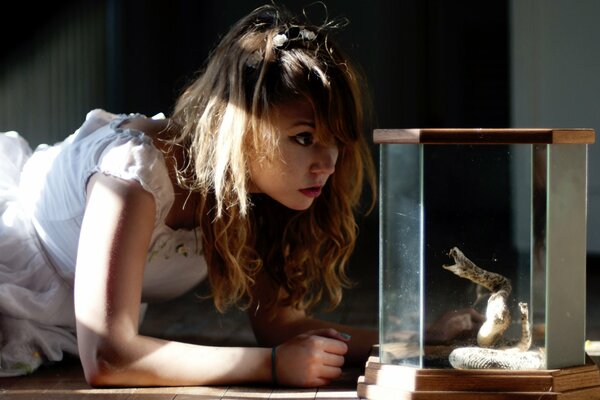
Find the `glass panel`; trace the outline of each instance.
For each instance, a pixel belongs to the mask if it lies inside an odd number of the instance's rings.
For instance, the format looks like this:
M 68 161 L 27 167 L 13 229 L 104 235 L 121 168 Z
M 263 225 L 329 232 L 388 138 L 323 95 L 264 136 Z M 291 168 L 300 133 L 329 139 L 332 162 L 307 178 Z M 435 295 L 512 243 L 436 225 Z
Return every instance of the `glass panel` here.
M 532 145 L 532 177 L 533 181 L 532 194 L 532 253 L 531 257 L 532 291 L 531 306 L 530 311 L 532 319 L 533 329 L 536 334 L 533 338 L 533 342 L 534 346 L 545 347 L 546 301 L 546 243 L 547 213 L 547 195 L 548 191 L 547 182 L 547 153 L 548 145 L 544 144 Z
M 381 145 L 380 203 L 380 350 L 380 356 L 383 363 L 421 367 L 422 341 L 422 249 L 422 226 L 421 173 L 422 145 Z
M 519 205 L 524 206 L 520 213 L 526 215 L 531 214 L 529 204 L 517 204 L 513 198 L 517 184 L 529 184 L 529 168 L 524 170 L 524 175 L 515 175 L 510 172 L 516 161 L 509 145 L 452 145 L 436 146 L 430 145 L 425 148 L 424 164 L 425 238 L 425 318 L 426 336 L 425 367 L 449 367 L 448 355 L 455 347 L 476 346 L 477 325 L 469 331 L 469 325 L 477 321 L 464 313 L 468 310 L 474 310 L 483 317 L 486 313 L 490 291 L 469 279 L 462 278 L 441 267 L 455 264 L 455 260 L 449 256 L 451 249 L 456 248 L 479 267 L 489 272 L 500 274 L 510 281 L 510 293 L 506 298 L 506 305 L 513 320 L 499 340 L 516 343 L 521 334 L 519 302 L 529 303 L 529 246 L 517 246 L 515 242 L 513 215 Z M 525 182 L 511 180 L 516 177 L 524 178 Z M 529 225 L 529 217 L 524 224 Z
M 531 304 L 531 235 L 523 232 L 531 232 L 531 146 L 492 145 L 382 145 L 381 164 L 381 241 L 380 332 L 381 356 L 384 363 L 436 368 L 451 368 L 449 357 L 453 349 L 476 346 L 478 330 L 486 312 L 491 293 L 480 284 L 456 275 L 442 266 L 456 263 L 451 254 L 462 254 L 479 267 L 491 273 L 502 274 L 510 283 L 505 301 L 507 311 L 512 319 L 495 344 L 515 347 L 522 336 L 520 303 Z

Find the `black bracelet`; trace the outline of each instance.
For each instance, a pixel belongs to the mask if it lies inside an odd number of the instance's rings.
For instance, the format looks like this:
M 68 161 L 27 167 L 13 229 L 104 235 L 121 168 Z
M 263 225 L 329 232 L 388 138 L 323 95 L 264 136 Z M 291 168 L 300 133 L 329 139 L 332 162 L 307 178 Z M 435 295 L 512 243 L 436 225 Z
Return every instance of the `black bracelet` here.
M 271 351 L 271 355 L 272 375 L 272 382 L 273 386 L 278 386 L 278 383 L 276 369 L 276 346 L 273 346 Z

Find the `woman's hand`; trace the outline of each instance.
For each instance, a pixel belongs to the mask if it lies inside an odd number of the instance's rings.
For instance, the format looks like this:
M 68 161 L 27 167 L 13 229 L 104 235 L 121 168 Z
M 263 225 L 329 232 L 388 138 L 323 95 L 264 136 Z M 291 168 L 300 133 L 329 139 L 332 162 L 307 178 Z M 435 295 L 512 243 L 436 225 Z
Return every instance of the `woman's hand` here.
M 258 345 L 268 347 L 276 346 L 275 371 L 279 385 L 302 387 L 317 387 L 327 385 L 341 376 L 343 365 L 364 366 L 374 345 L 378 340 L 378 332 L 374 330 L 349 326 L 309 317 L 304 310 L 289 306 L 278 306 L 273 300 L 284 295 L 263 268 L 256 278 L 253 290 L 253 304 L 247 311 Z
M 333 329 L 317 329 L 299 335 L 285 342 L 276 348 L 275 366 L 277 379 L 279 384 L 287 386 L 313 387 L 326 385 L 341 375 L 344 362 L 344 356 L 348 350 L 347 343 L 350 339 Z

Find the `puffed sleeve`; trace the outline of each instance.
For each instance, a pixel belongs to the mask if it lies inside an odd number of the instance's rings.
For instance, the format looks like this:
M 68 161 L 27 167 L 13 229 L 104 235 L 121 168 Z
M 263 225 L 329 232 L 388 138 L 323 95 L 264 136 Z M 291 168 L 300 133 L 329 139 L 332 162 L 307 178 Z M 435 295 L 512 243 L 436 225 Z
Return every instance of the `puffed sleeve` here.
M 174 198 L 173 188 L 163 155 L 154 145 L 150 137 L 138 131 L 115 129 L 115 139 L 106 147 L 101 156 L 97 168 L 98 172 L 128 180 L 134 180 L 140 183 L 142 187 L 154 196 L 157 209 L 157 223 L 164 220 L 172 205 Z

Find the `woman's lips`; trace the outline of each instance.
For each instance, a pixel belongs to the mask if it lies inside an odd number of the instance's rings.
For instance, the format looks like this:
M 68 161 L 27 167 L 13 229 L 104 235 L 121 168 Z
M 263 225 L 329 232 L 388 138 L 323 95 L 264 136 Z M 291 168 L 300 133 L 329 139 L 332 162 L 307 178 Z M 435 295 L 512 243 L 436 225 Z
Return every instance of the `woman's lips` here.
M 321 193 L 321 187 L 319 186 L 315 186 L 317 187 L 312 187 L 301 189 L 299 191 L 306 196 L 311 198 L 315 198 L 319 196 Z

